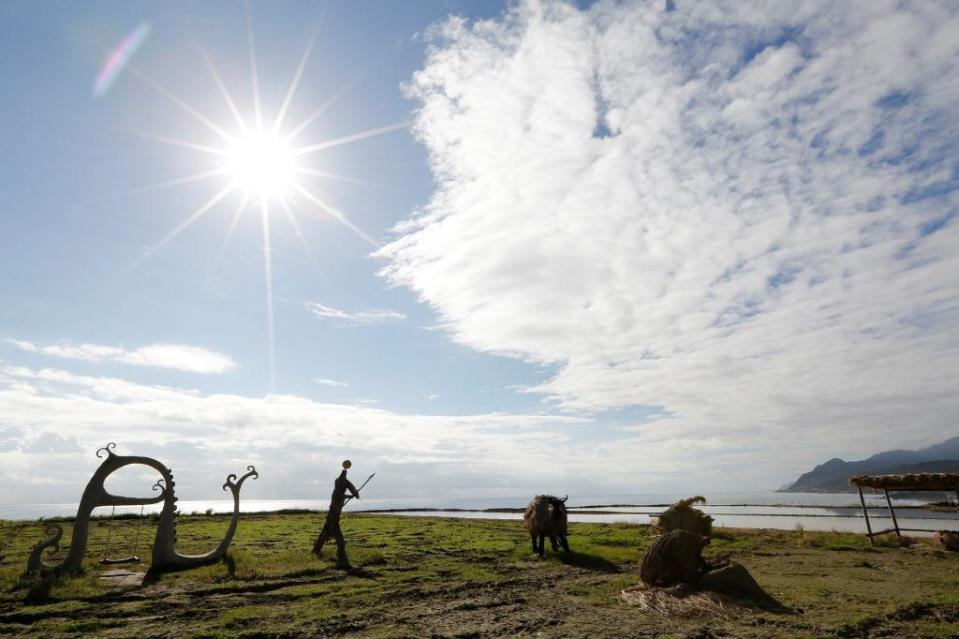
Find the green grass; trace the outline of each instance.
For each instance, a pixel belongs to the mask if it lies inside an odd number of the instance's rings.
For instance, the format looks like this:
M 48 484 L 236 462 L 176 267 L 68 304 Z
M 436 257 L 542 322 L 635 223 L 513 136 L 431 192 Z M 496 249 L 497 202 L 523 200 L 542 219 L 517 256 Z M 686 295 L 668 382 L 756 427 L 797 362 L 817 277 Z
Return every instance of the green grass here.
M 291 513 L 244 515 L 227 560 L 193 570 L 162 575 L 153 585 L 138 589 L 120 589 L 98 579 L 100 556 L 130 554 L 137 521 L 114 522 L 111 549 L 105 548 L 107 521 L 94 522 L 85 573 L 75 578 L 33 579 L 22 576 L 28 549 L 43 536 L 39 523 L 0 522 L 0 636 L 74 637 L 96 635 L 116 637 L 298 637 L 303 636 L 424 637 L 537 635 L 544 636 L 611 636 L 875 637 L 884 636 L 939 637 L 959 636 L 959 559 L 925 544 L 901 549 L 893 540 L 873 549 L 863 535 L 793 531 L 716 530 L 706 555 L 727 556 L 745 565 L 768 591 L 797 612 L 786 616 L 735 608 L 724 618 L 678 618 L 638 612 L 617 598 L 622 589 L 640 583 L 637 563 L 654 538 L 648 527 L 623 524 L 571 524 L 571 555 L 547 551 L 546 560 L 535 557 L 520 522 L 365 515 L 347 515 L 343 521 L 352 568 L 344 569 L 335 564 L 335 547 L 328 547 L 322 559 L 311 555 L 312 540 L 322 524 L 321 514 Z M 225 516 L 181 516 L 178 527 L 181 552 L 200 553 L 214 547 L 228 525 Z M 156 523 L 144 521 L 139 556 L 148 558 Z M 65 521 L 64 543 L 69 543 L 70 525 Z

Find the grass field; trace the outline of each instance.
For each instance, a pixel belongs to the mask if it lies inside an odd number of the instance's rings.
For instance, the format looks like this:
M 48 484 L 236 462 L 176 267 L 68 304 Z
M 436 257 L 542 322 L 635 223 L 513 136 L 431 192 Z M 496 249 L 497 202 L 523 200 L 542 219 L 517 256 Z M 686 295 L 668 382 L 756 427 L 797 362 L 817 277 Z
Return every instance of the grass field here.
M 475 637 L 498 636 L 586 637 L 959 637 L 959 557 L 923 544 L 871 548 L 864 537 L 850 534 L 785 531 L 718 530 L 707 554 L 728 555 L 746 566 L 763 587 L 795 612 L 781 615 L 730 606 L 683 616 L 644 612 L 620 599 L 621 589 L 639 584 L 638 560 L 653 538 L 649 527 L 623 524 L 571 524 L 571 556 L 547 552 L 545 561 L 534 556 L 519 522 L 347 514 L 343 519 L 352 569 L 337 568 L 331 547 L 320 560 L 310 556 L 311 542 L 322 523 L 322 515 L 295 513 L 244 515 L 227 561 L 195 570 L 162 575 L 148 587 L 123 588 L 97 578 L 107 533 L 105 521 L 94 525 L 85 575 L 49 583 L 22 577 L 26 554 L 43 532 L 37 523 L 0 523 L 0 636 L 211 637 Z M 226 516 L 181 516 L 178 525 L 181 552 L 200 552 L 211 549 L 226 529 Z M 132 551 L 136 521 L 113 521 L 110 554 L 120 556 Z M 148 558 L 155 528 L 151 521 L 143 525 L 140 555 Z

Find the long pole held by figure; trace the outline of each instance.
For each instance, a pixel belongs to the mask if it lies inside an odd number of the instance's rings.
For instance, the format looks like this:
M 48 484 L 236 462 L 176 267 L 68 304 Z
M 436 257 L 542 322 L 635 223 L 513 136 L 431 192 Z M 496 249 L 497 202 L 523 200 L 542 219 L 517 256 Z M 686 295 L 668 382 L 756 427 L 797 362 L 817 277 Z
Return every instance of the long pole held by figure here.
M 357 490 L 358 493 L 364 488 L 375 475 L 375 473 L 373 473 L 365 480 Z M 351 500 L 353 499 L 353 495 L 349 495 L 344 502 L 344 506 Z

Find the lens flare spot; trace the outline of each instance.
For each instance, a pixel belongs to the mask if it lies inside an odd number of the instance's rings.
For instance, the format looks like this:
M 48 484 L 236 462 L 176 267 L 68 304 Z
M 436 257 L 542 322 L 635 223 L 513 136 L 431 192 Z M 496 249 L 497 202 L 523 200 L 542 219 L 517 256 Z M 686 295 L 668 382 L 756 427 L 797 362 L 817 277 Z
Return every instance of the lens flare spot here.
M 143 43 L 149 34 L 151 27 L 147 22 L 139 26 L 122 40 L 108 55 L 95 81 L 93 89 L 93 96 L 99 97 L 105 94 L 117 78 L 120 73 Z

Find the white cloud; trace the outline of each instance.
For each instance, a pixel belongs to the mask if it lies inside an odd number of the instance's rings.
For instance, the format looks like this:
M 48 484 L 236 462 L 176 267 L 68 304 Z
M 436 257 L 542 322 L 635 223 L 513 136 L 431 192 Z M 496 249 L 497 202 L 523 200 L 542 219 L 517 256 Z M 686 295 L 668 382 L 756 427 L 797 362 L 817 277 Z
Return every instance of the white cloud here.
M 491 413 L 465 416 L 405 415 L 370 406 L 322 403 L 287 394 L 255 398 L 139 384 L 120 379 L 78 375 L 65 370 L 0 366 L 0 503 L 41 503 L 76 500 L 97 462 L 92 451 L 110 441 L 118 442 L 117 453 L 154 455 L 175 470 L 181 499 L 218 496 L 223 476 L 253 462 L 261 473 L 261 480 L 249 488 L 252 496 L 286 498 L 322 497 L 342 458 L 352 458 L 358 473 L 385 469 L 375 496 L 383 498 L 421 496 L 439 499 L 461 495 L 475 496 L 478 488 L 487 489 L 486 496 L 523 494 L 524 487 L 562 477 L 560 487 L 583 481 L 570 473 L 583 472 L 583 465 L 571 465 L 570 433 L 590 420 L 565 416 Z M 319 493 L 310 481 L 321 476 L 323 488 Z M 444 483 L 435 483 L 439 475 L 445 475 Z M 588 452 L 575 458 L 592 458 Z
M 175 344 L 153 344 L 133 350 L 117 347 L 85 343 L 81 344 L 73 344 L 66 342 L 44 346 L 23 340 L 7 339 L 8 342 L 27 352 L 37 353 L 60 358 L 81 360 L 94 363 L 113 362 L 142 366 L 169 368 L 182 371 L 206 374 L 220 374 L 236 368 L 236 363 L 228 355 L 198 347 Z
M 436 310 L 455 340 L 476 349 L 557 366 L 557 374 L 535 389 L 570 409 L 592 411 L 635 405 L 661 406 L 666 417 L 635 430 L 652 445 L 722 446 L 734 451 L 739 473 L 780 465 L 783 480 L 824 454 L 863 454 L 890 446 L 931 443 L 955 432 L 959 379 L 959 189 L 959 16 L 949 3 L 684 3 L 667 13 L 662 3 L 598 2 L 586 11 L 559 2 L 523 2 L 497 19 L 473 24 L 454 18 L 435 29 L 427 62 L 407 88 L 420 105 L 414 130 L 427 148 L 438 187 L 424 212 L 397 228 L 398 238 L 379 252 L 389 281 L 409 287 Z M 724 463 L 714 451 L 711 468 Z
M 406 319 L 406 315 L 398 311 L 387 309 L 372 309 L 354 312 L 350 312 L 313 302 L 304 302 L 308 309 L 318 318 L 337 320 L 353 324 L 367 324 Z
M 313 381 L 318 384 L 331 387 L 347 387 L 350 385 L 348 383 L 336 380 L 324 378 L 315 378 Z
M 353 459 L 356 473 L 376 472 L 381 481 L 369 497 L 380 499 L 422 498 L 432 501 L 509 497 L 519 499 L 538 492 L 568 492 L 579 496 L 701 492 L 704 485 L 739 491 L 773 486 L 771 476 L 783 483 L 816 457 L 800 459 L 785 471 L 776 456 L 758 457 L 755 463 L 743 464 L 743 449 L 731 447 L 726 436 L 679 431 L 667 422 L 649 424 L 639 432 L 607 427 L 589 418 L 550 414 L 518 414 L 436 415 L 402 414 L 368 405 L 325 403 L 291 395 L 252 397 L 140 384 L 121 379 L 82 375 L 63 370 L 0 366 L 0 504 L 59 503 L 75 501 L 98 463 L 92 452 L 110 440 L 118 443 L 117 453 L 154 456 L 174 469 L 180 499 L 223 498 L 219 488 L 224 475 L 255 464 L 262 478 L 244 490 L 248 498 L 324 498 L 342 458 Z M 755 446 L 776 444 L 774 433 Z M 125 493 L 138 494 L 132 485 Z

